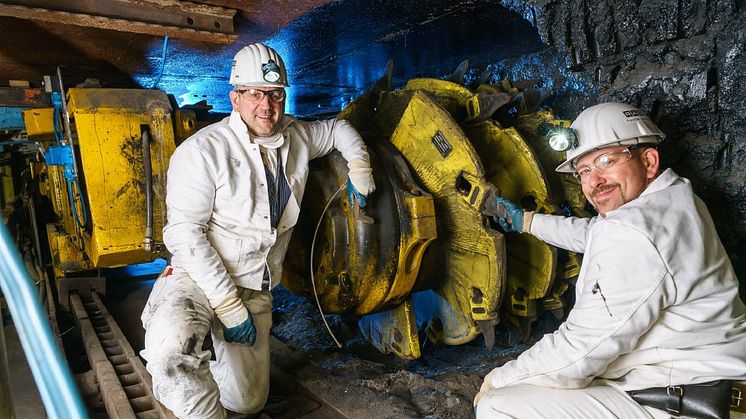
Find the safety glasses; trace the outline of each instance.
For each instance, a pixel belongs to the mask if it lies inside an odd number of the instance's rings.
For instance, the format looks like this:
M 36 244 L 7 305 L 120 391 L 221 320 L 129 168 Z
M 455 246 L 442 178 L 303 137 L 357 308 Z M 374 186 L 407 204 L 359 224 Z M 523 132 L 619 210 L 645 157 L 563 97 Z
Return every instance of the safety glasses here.
M 591 162 L 591 165 L 576 166 L 573 175 L 580 183 L 586 183 L 590 178 L 591 172 L 596 169 L 599 173 L 603 173 L 630 160 L 632 156 L 632 150 L 638 148 L 637 144 L 626 148 L 620 151 L 605 153 L 598 156 Z
M 236 90 L 237 93 L 248 99 L 253 102 L 259 102 L 263 100 L 265 96 L 268 97 L 269 101 L 276 103 L 282 102 L 286 97 L 285 89 L 262 90 L 250 88 L 246 89 Z

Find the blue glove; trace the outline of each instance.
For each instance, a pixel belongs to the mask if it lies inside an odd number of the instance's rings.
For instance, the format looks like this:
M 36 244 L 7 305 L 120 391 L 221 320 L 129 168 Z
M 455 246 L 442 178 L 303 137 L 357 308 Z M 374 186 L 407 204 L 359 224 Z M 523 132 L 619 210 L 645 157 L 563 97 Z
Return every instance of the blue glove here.
M 348 176 L 347 183 L 347 187 L 346 191 L 347 191 L 348 202 L 352 205 L 353 201 L 353 196 L 357 201 L 360 208 L 365 208 L 367 204 L 367 200 L 366 196 L 359 192 L 354 186 Z
M 524 212 L 522 208 L 515 203 L 503 197 L 497 197 L 496 200 L 497 204 L 505 208 L 508 214 L 509 220 L 501 217 L 497 220 L 500 226 L 507 232 L 523 232 L 523 218 Z
M 223 333 L 225 341 L 231 343 L 240 343 L 247 344 L 250 346 L 254 344 L 256 337 L 256 331 L 251 314 L 250 312 L 247 320 L 240 324 L 231 328 L 228 328 L 223 325 Z

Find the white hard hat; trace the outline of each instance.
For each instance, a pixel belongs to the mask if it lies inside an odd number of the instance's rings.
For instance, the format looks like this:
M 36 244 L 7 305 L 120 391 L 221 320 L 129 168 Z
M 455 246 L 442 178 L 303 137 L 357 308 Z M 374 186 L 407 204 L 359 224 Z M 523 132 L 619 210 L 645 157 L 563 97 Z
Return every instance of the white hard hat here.
M 256 43 L 242 48 L 234 57 L 231 68 L 230 77 L 230 85 L 237 86 L 276 87 L 289 87 L 285 65 L 282 59 L 276 51 L 270 47 L 260 43 Z
M 574 161 L 589 153 L 605 147 L 640 144 L 644 143 L 657 144 L 663 140 L 665 136 L 652 120 L 636 107 L 626 104 L 613 102 L 596 105 L 584 110 L 574 121 L 571 126 L 576 136 L 576 143 L 567 152 L 567 159 L 556 168 L 556 172 L 572 173 L 574 169 Z

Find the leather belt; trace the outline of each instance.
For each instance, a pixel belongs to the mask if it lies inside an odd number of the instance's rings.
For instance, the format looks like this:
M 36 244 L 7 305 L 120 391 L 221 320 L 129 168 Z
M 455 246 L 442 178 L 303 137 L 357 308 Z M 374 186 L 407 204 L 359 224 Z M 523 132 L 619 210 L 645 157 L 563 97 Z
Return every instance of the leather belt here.
M 705 383 L 689 385 L 678 385 L 637 390 L 627 392 L 631 398 L 640 404 L 662 410 L 674 416 L 683 416 L 707 419 L 720 419 L 729 417 L 729 413 L 732 395 L 731 382 L 727 380 L 718 380 Z

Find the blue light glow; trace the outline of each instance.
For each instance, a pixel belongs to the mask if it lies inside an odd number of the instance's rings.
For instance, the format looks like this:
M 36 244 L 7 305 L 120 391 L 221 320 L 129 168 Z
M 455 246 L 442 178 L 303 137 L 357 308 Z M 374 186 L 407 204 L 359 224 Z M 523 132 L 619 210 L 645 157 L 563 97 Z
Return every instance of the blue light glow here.
M 387 61 L 394 60 L 393 88 L 401 87 L 412 77 L 441 77 L 452 72 L 464 58 L 469 58 L 473 67 L 479 68 L 497 60 L 545 49 L 536 30 L 518 14 L 494 3 L 472 2 L 433 3 L 425 7 L 388 0 L 374 4 L 361 0 L 332 2 L 313 11 L 285 28 L 266 42 L 282 55 L 288 69 L 292 96 L 288 101 L 288 112 L 303 116 L 317 114 L 339 112 L 349 101 L 349 97 L 357 97 L 381 77 Z
M 332 2 L 313 10 L 290 24 L 264 42 L 277 50 L 285 62 L 291 87 L 287 90 L 286 113 L 302 117 L 336 114 L 354 98 L 366 91 L 382 74 L 387 62 L 394 60 L 393 88 L 402 87 L 409 79 L 417 77 L 445 77 L 454 71 L 461 61 L 468 58 L 471 66 L 466 75 L 466 82 L 474 81 L 488 65 L 495 68 L 494 81 L 502 79 L 518 80 L 541 79 L 543 87 L 551 87 L 554 91 L 579 93 L 592 90 L 593 83 L 569 71 L 563 55 L 549 50 L 528 20 L 534 20 L 530 8 L 513 6 L 513 11 L 495 2 L 432 1 L 412 3 L 384 0 L 373 3 L 362 0 L 349 0 L 344 2 Z M 239 42 L 216 50 L 198 50 L 187 48 L 177 40 L 169 40 L 164 73 L 158 84 L 159 88 L 175 95 L 180 107 L 204 100 L 213 107 L 213 112 L 226 113 L 231 111 L 228 78 L 232 57 L 244 44 Z M 148 70 L 134 77 L 143 86 L 152 86 L 161 66 L 162 40 L 154 40 L 148 52 Z
M 167 260 L 160 258 L 151 262 L 129 265 L 118 268 L 106 269 L 106 276 L 117 277 L 134 277 L 150 275 L 157 275 L 165 269 Z

